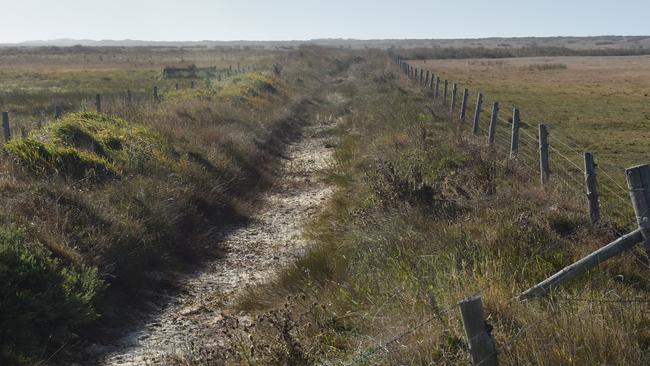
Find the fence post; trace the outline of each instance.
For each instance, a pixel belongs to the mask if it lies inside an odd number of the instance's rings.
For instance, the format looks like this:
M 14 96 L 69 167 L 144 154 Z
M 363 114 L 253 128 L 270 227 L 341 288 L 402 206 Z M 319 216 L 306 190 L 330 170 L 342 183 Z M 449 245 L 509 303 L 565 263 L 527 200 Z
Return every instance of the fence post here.
M 435 85 L 435 100 L 437 100 L 439 96 L 439 91 L 440 77 L 438 76 L 436 76 Z
M 175 90 L 177 90 L 178 92 L 179 88 L 179 83 L 175 83 Z
M 457 94 L 457 84 L 455 83 L 453 83 L 452 87 L 450 111 L 450 113 L 453 113 L 455 109 L 456 100 Z
M 193 89 L 195 88 L 195 84 L 194 80 L 191 80 L 190 84 L 190 88 Z
M 427 87 L 429 85 L 430 81 L 430 72 L 428 69 L 426 72 L 426 77 L 424 87 Z
M 599 197 L 597 189 L 597 180 L 595 168 L 596 166 L 592 152 L 584 152 L 585 175 L 588 205 L 590 219 L 592 224 L 597 224 L 600 220 L 600 216 Z
M 473 123 L 473 134 L 477 136 L 479 131 L 480 115 L 482 107 L 483 98 L 482 93 L 479 92 L 477 97 L 477 101 L 474 118 Z
M 60 106 L 59 105 L 55 105 L 55 111 L 54 116 L 56 121 L 57 120 L 61 119 L 62 115 L 62 110 Z
M 626 175 L 630 194 L 637 221 L 638 226 L 641 232 L 646 250 L 650 256 L 650 166 L 649 164 L 632 167 L 626 170 Z
M 4 134 L 4 138 L 5 142 L 8 142 L 11 138 L 11 134 L 9 116 L 9 112 L 4 111 L 6 112 L 2 112 L 2 125 Z
M 468 342 L 469 351 L 472 365 L 477 366 L 497 366 L 497 354 L 495 341 L 491 334 L 491 328 L 486 322 L 482 302 L 480 296 L 475 296 L 460 301 L 459 305 L 466 337 Z
M 493 104 L 489 129 L 488 136 L 488 143 L 489 145 L 493 145 L 495 141 L 495 136 L 497 120 L 499 108 L 499 103 L 495 101 Z
M 429 89 L 433 90 L 435 86 L 435 79 L 436 77 L 434 73 L 432 73 L 430 84 L 428 85 Z M 435 94 L 434 97 L 435 99 Z
M 159 99 L 158 91 L 158 87 L 156 86 L 154 86 L 153 91 L 153 96 L 155 102 L 156 100 L 156 103 Z
M 546 125 L 542 124 L 539 124 L 539 143 L 540 165 L 540 175 L 541 183 L 545 186 L 548 182 L 550 173 L 549 170 L 549 162 L 548 139 L 548 133 Z
M 467 88 L 464 88 L 462 103 L 461 106 L 460 119 L 463 123 L 465 121 L 466 115 L 467 103 L 469 95 L 469 92 Z
M 96 110 L 99 114 L 102 110 L 102 98 L 100 94 L 96 94 L 95 107 L 96 105 Z
M 419 78 L 420 86 L 422 86 L 424 81 L 424 75 L 423 70 L 420 70 L 420 74 Z
M 513 108 L 513 114 L 512 127 L 511 138 L 510 155 L 510 159 L 514 159 L 518 153 L 519 137 L 520 119 L 519 115 L 519 111 L 517 108 Z
M 443 100 L 445 104 L 447 102 L 448 92 L 448 80 L 446 80 L 444 81 L 444 85 Z
M 133 99 L 132 95 L 132 91 L 131 90 L 127 90 L 127 104 L 130 105 L 132 104 Z

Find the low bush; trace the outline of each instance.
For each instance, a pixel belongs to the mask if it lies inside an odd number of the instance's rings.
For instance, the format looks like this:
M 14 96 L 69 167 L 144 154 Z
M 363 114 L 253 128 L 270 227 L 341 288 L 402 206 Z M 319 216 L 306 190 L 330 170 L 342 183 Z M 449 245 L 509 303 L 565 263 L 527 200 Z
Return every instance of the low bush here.
M 28 241 L 24 232 L 14 227 L 2 226 L 0 230 L 0 310 L 0 364 L 12 364 L 33 361 L 31 356 L 44 355 L 49 345 L 59 345 L 81 326 L 97 319 L 98 315 L 94 307 L 94 301 L 102 289 L 103 283 L 96 269 L 88 267 L 73 268 L 52 257 L 48 251 L 38 243 Z

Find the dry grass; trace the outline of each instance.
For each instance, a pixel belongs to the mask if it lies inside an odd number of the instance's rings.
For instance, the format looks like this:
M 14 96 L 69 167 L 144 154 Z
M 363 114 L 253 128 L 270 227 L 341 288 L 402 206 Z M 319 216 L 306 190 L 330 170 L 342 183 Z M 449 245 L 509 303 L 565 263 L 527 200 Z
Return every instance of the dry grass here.
M 475 293 L 481 293 L 500 352 L 500 363 L 509 365 L 606 364 L 643 364 L 648 362 L 647 317 L 643 311 L 648 294 L 646 268 L 629 255 L 616 258 L 554 292 L 549 298 L 521 303 L 516 298 L 521 291 L 617 236 L 607 225 L 598 228 L 589 224 L 581 201 L 559 191 L 538 189 L 524 171 L 506 169 L 504 161 L 495 160 L 493 152 L 452 128 L 447 118 L 427 115 L 421 107 L 427 99 L 392 72 L 398 72 L 374 60 L 363 64 L 361 73 L 367 76 L 341 86 L 342 91 L 352 102 L 346 124 L 341 126 L 331 178 L 341 189 L 320 218 L 308 226 L 308 235 L 314 242 L 313 249 L 273 283 L 250 292 L 241 302 L 243 309 L 257 309 L 262 314 L 280 313 L 296 330 L 292 335 L 307 359 L 346 364 L 466 364 L 469 360 L 456 302 Z M 248 339 L 263 339 L 265 345 L 244 357 L 232 359 L 235 364 L 270 364 L 275 356 L 292 354 L 282 339 L 282 329 L 232 327 L 231 350 L 256 350 L 259 344 Z M 300 317 L 314 306 L 321 308 L 321 317 Z M 201 364 L 200 357 L 191 362 L 185 364 Z

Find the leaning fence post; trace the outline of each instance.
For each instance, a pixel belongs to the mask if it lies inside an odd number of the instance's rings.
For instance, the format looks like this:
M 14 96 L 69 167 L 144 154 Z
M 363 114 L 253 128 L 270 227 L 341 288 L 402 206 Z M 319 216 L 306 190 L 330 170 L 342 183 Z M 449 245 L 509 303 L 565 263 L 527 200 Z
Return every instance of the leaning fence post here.
M 62 110 L 60 106 L 59 105 L 55 105 L 55 111 L 54 116 L 56 121 L 57 120 L 61 119 L 62 115 Z
M 592 225 L 600 222 L 600 216 L 599 197 L 597 189 L 597 180 L 595 168 L 596 166 L 592 152 L 584 152 L 585 175 L 586 185 L 589 214 Z
M 477 100 L 477 102 L 475 112 L 473 123 L 473 133 L 474 135 L 478 135 L 479 129 L 480 115 L 482 107 L 483 98 L 482 93 L 478 93 Z
M 493 145 L 495 140 L 495 136 L 497 120 L 499 108 L 499 103 L 495 101 L 493 104 L 489 129 L 488 136 L 488 143 L 489 145 Z
M 637 223 L 643 237 L 646 251 L 650 257 L 650 166 L 649 164 L 632 167 L 626 170 L 626 174 L 630 196 L 637 219 Z
M 464 88 L 462 103 L 461 106 L 460 119 L 463 123 L 465 121 L 466 115 L 467 104 L 469 95 L 469 92 L 467 88 Z
M 99 114 L 101 112 L 102 108 L 102 98 L 100 94 L 96 94 L 95 102 L 96 110 Z
M 453 83 L 452 87 L 450 111 L 450 113 L 453 113 L 455 109 L 456 100 L 457 94 L 457 84 L 455 83 Z
M 511 138 L 510 155 L 510 159 L 514 159 L 518 153 L 519 137 L 520 120 L 519 111 L 517 108 L 513 108 L 513 114 L 512 127 Z
M 11 134 L 9 116 L 9 112 L 4 111 L 6 112 L 2 112 L 2 124 L 4 135 L 5 142 L 8 142 L 11 138 Z
M 491 334 L 491 328 L 486 322 L 482 302 L 480 296 L 475 296 L 460 301 L 459 305 L 466 337 L 468 342 L 469 351 L 472 365 L 477 366 L 497 366 L 497 353 L 495 341 Z
M 548 133 L 546 125 L 542 124 L 539 124 L 539 143 L 540 165 L 540 177 L 542 185 L 546 185 L 548 182 L 550 173 L 549 170 L 549 161 L 548 138 Z

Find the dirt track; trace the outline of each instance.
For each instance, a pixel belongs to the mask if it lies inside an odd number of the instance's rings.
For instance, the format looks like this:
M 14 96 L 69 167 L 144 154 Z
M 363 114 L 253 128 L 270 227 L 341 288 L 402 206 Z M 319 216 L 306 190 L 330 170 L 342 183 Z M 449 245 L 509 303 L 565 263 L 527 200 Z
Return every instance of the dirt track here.
M 248 286 L 268 281 L 281 266 L 291 262 L 303 253 L 308 244 L 301 235 L 302 226 L 332 194 L 333 189 L 324 182 L 322 171 L 327 165 L 332 152 L 326 145 L 326 140 L 320 132 L 329 127 L 335 122 L 332 117 L 319 115 L 305 128 L 302 138 L 288 147 L 280 176 L 273 187 L 263 195 L 261 209 L 254 217 L 250 224 L 232 232 L 222 243 L 227 255 L 207 265 L 201 273 L 183 279 L 182 292 L 136 331 L 128 332 L 113 344 L 101 347 L 100 353 L 104 355 L 100 363 L 106 365 L 128 365 L 159 364 L 161 359 L 184 350 L 191 343 L 207 344 L 220 342 L 218 330 L 222 312 L 226 312 L 237 294 Z M 235 314 L 244 319 L 247 314 Z

